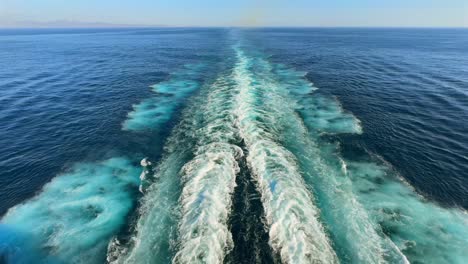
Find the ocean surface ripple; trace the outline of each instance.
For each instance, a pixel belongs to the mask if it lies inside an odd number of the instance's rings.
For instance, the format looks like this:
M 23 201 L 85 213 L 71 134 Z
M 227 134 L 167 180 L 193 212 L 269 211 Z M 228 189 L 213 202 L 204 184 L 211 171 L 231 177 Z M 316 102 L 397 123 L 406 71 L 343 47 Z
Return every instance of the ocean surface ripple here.
M 153 29 L 0 30 L 0 123 L 0 166 L 0 263 L 7 263 L 333 263 L 465 263 L 468 258 L 468 176 L 468 126 L 462 121 L 468 119 L 468 30 L 450 29 L 254 29 L 157 28 Z

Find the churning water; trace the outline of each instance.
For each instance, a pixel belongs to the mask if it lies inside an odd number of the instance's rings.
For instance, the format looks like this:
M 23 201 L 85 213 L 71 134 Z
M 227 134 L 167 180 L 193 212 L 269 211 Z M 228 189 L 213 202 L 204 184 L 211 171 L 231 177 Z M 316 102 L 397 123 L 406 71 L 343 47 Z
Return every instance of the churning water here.
M 416 263 L 464 263 L 468 258 L 468 174 L 468 67 L 468 31 L 452 29 L 439 30 L 393 29 L 160 29 L 68 30 L 8 30 L 0 32 L 0 123 L 0 200 L 0 262 L 13 263 Z

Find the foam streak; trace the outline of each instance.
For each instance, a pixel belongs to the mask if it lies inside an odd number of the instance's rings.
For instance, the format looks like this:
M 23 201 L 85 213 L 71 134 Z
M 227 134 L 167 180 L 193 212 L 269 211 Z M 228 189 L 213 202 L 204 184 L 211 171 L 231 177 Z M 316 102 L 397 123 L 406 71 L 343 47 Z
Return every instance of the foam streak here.
M 235 69 L 234 77 L 238 84 L 239 92 L 237 103 L 238 124 L 241 136 L 244 140 L 249 152 L 247 160 L 260 192 L 270 230 L 270 243 L 272 247 L 285 263 L 310 263 L 314 261 L 321 261 L 325 263 L 334 263 L 338 261 L 328 238 L 319 220 L 319 211 L 313 203 L 313 197 L 306 187 L 299 170 L 294 155 L 286 149 L 277 143 L 277 133 L 274 126 L 275 116 L 261 105 L 267 105 L 277 99 L 274 89 L 263 80 L 256 79 L 253 71 L 249 67 L 253 61 L 246 56 L 243 51 L 237 48 L 238 62 Z

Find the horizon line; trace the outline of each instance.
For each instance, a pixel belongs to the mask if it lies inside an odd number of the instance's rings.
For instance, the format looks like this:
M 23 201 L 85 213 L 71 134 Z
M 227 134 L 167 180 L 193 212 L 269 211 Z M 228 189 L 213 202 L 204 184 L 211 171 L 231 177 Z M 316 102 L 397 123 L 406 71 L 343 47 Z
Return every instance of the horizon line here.
M 330 26 L 324 25 L 297 25 L 293 26 L 289 25 L 282 25 L 260 26 L 235 25 L 217 26 L 191 25 L 114 25 L 92 26 L 4 26 L 0 25 L 0 29 L 4 30 L 7 29 L 75 29 L 137 29 L 172 28 L 364 28 L 373 28 L 377 29 L 379 28 L 410 29 L 468 29 L 468 26 L 398 26 L 384 25 L 386 26 L 359 26 L 353 25 L 349 26 L 341 25 Z

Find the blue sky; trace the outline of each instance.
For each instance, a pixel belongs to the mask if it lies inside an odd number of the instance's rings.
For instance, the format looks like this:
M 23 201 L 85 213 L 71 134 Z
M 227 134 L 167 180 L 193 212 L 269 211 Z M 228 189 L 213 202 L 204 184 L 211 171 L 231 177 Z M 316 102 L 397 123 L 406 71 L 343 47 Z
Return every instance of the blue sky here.
M 445 27 L 468 27 L 468 0 L 331 0 L 239 0 L 235 1 L 217 0 L 77 0 L 0 0 L 0 26 L 63 26 L 84 23 L 96 24 L 95 22 L 125 25 L 161 25 L 184 26 L 391 26 L 398 27 L 402 26 Z

